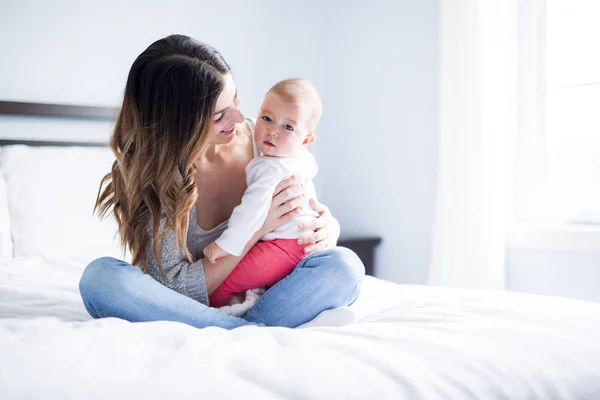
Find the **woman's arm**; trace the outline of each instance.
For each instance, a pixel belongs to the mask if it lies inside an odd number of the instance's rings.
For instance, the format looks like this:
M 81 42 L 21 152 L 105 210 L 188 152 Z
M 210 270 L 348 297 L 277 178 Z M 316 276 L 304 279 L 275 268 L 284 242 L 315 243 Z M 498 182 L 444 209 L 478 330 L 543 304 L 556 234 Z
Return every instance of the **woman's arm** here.
M 161 260 L 160 264 L 149 244 L 147 251 L 147 272 L 156 280 L 163 283 L 167 287 L 202 303 L 208 305 L 210 295 L 227 277 L 254 244 L 266 233 L 265 229 L 272 225 L 266 225 L 255 234 L 245 247 L 241 256 L 228 256 L 221 258 L 216 264 L 211 264 L 206 258 L 190 263 L 182 249 L 177 248 L 173 230 L 164 235 L 159 255 Z M 161 219 L 160 224 L 160 230 L 164 229 L 165 219 Z
M 153 278 L 167 287 L 191 298 L 203 304 L 208 304 L 209 300 L 206 288 L 206 279 L 201 259 L 190 263 L 183 249 L 177 247 L 174 230 L 170 230 L 164 235 L 162 235 L 162 241 L 159 246 L 158 260 L 153 250 L 151 243 L 148 243 L 146 250 L 146 260 L 147 260 L 145 272 L 152 276 Z M 166 222 L 166 218 L 162 218 L 159 224 L 159 231 L 162 232 Z M 152 235 L 152 224 L 150 223 L 148 229 L 148 233 L 151 238 Z
M 206 256 L 203 260 L 204 271 L 205 275 L 208 294 L 210 296 L 225 280 L 247 253 L 258 241 L 264 235 L 262 230 L 257 232 L 245 246 L 240 256 L 229 255 L 221 258 L 215 263 L 211 263 Z

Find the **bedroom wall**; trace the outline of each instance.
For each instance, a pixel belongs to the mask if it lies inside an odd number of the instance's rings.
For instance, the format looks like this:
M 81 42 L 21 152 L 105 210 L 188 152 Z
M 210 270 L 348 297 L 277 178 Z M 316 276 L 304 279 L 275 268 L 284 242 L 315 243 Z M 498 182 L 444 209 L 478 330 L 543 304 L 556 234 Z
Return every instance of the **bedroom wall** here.
M 398 282 L 425 283 L 430 255 L 430 240 L 437 159 L 438 89 L 438 0 L 410 1 L 347 2 L 343 0 L 290 2 L 271 0 L 226 2 L 174 0 L 167 7 L 165 1 L 98 1 L 93 3 L 68 0 L 58 2 L 5 0 L 0 15 L 0 51 L 4 61 L 0 66 L 0 99 L 115 106 L 119 103 L 128 70 L 135 56 L 155 39 L 177 31 L 198 38 L 216 46 L 233 68 L 242 99 L 241 110 L 250 115 L 255 114 L 268 87 L 278 79 L 293 76 L 303 76 L 313 81 L 322 94 L 325 108 L 318 139 L 312 149 L 320 163 L 320 173 L 316 183 L 321 200 L 330 206 L 348 236 L 371 234 L 383 237 L 384 241 L 377 252 L 376 269 L 379 276 Z M 11 136 L 62 139 L 77 138 L 106 140 L 110 132 L 109 124 L 52 120 L 26 120 L 3 116 L 0 120 L 0 137 Z
M 324 100 L 326 105 L 319 140 L 323 154 L 320 159 L 321 177 L 318 188 L 321 197 L 334 211 L 348 234 L 373 234 L 384 237 L 377 254 L 377 275 L 390 280 L 405 283 L 426 283 L 429 268 L 438 152 L 439 48 L 439 1 L 405 1 L 352 2 L 352 7 L 342 7 L 343 1 L 333 2 L 327 21 L 329 29 L 324 50 L 325 69 L 328 85 Z
M 596 252 L 549 250 L 520 248 L 522 249 L 509 249 L 507 253 L 507 288 L 510 290 L 540 294 L 573 298 L 584 300 L 600 302 L 600 255 Z
M 109 0 L 92 2 L 68 0 L 58 2 L 9 0 L 3 2 L 0 17 L 0 35 L 5 39 L 0 42 L 0 53 L 5 61 L 0 68 L 0 98 L 14 100 L 115 106 L 120 102 L 129 67 L 137 55 L 154 40 L 172 33 L 182 33 L 203 40 L 219 49 L 232 67 L 243 99 L 242 110 L 251 114 L 256 112 L 266 91 L 274 81 L 292 75 L 302 75 L 320 84 L 321 68 L 315 61 L 319 53 L 316 43 L 320 33 L 317 29 L 303 30 L 314 18 L 310 7 L 290 4 L 284 9 L 274 1 L 247 2 L 238 0 L 226 2 L 175 0 L 166 5 L 164 1 L 126 1 Z M 68 131 L 70 135 L 85 130 L 84 137 L 89 137 L 89 129 L 95 131 L 95 137 L 110 134 L 105 124 L 93 128 L 88 122 Z M 56 128 L 43 133 L 37 127 L 22 131 L 26 135 L 31 135 L 31 130 L 51 137 L 61 134 L 60 129 L 72 128 L 70 123 L 63 121 Z M 2 135 L 10 135 L 23 125 L 21 119 L 16 125 L 11 118 L 9 129 L 2 129 Z M 281 31 L 285 31 L 287 45 L 281 39 Z

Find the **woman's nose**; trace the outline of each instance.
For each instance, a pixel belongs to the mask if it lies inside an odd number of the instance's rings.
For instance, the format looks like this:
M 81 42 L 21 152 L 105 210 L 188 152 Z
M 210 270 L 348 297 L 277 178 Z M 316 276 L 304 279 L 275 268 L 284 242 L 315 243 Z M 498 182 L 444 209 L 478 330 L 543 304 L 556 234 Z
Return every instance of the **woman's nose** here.
M 235 109 L 232 114 L 232 118 L 235 122 L 236 123 L 240 123 L 244 121 L 244 117 L 240 110 L 239 109 Z

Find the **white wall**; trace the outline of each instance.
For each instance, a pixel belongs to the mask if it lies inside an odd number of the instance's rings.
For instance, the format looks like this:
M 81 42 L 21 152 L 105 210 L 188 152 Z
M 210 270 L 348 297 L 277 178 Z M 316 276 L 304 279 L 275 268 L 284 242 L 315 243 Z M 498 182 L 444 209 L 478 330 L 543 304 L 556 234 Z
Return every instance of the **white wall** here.
M 404 1 L 351 2 L 352 7 L 342 7 L 346 2 L 335 2 L 340 7 L 331 7 L 327 24 L 330 29 L 326 38 L 325 68 L 328 85 L 324 97 L 325 109 L 318 140 L 321 172 L 318 190 L 323 201 L 330 206 L 348 233 L 358 235 L 366 233 L 382 236 L 383 242 L 377 254 L 377 275 L 394 281 L 408 283 L 426 283 L 430 258 L 430 244 L 438 160 L 439 40 L 439 1 Z
M 3 0 L 0 16 L 0 55 L 0 99 L 43 102 L 118 106 L 128 71 L 136 56 L 154 40 L 172 33 L 186 34 L 215 46 L 232 67 L 242 99 L 241 109 L 250 116 L 255 114 L 267 89 L 277 80 L 299 75 L 313 81 L 324 99 L 324 115 L 313 150 L 320 164 L 320 172 L 317 183 L 320 199 L 329 206 L 340 220 L 346 235 L 381 235 L 384 241 L 377 255 L 377 275 L 399 282 L 425 283 L 430 254 L 430 241 L 437 160 L 438 90 L 438 0 L 358 1 L 321 1 L 281 2 L 276 0 L 234 1 L 125 1 L 109 0 L 93 2 L 62 0 L 58 2 Z M 34 123 L 3 116 L 0 120 L 0 137 L 20 135 L 50 136 L 62 139 L 74 134 L 107 138 L 111 129 L 105 125 L 75 125 L 71 122 L 40 120 Z
M 565 251 L 530 249 L 510 249 L 507 253 L 507 288 L 510 290 L 574 298 L 584 300 L 600 302 L 600 256 L 597 252 Z
M 91 2 L 64 0 L 58 2 L 3 0 L 0 18 L 0 53 L 3 59 L 0 77 L 0 94 L 3 99 L 46 102 L 101 105 L 117 105 L 121 101 L 128 70 L 136 56 L 155 40 L 172 33 L 182 33 L 206 42 L 218 48 L 232 67 L 244 98 L 243 107 L 253 113 L 259 106 L 265 91 L 278 79 L 298 74 L 319 81 L 320 64 L 314 62 L 320 51 L 314 45 L 320 35 L 320 31 L 300 29 L 313 20 L 308 8 L 289 6 L 284 9 L 274 1 L 233 1 L 223 2 L 174 0 L 167 3 L 163 1 L 124 1 L 110 0 Z
M 276 81 L 285 77 L 300 75 L 319 83 L 322 70 L 317 60 L 320 52 L 316 44 L 322 33 L 316 29 L 303 29 L 315 20 L 308 1 L 299 6 L 290 5 L 284 7 L 274 0 L 264 0 L 249 2 L 241 0 L 224 2 L 177 0 L 167 3 L 163 1 L 126 1 L 108 0 L 92 2 L 65 0 L 50 2 L 39 0 L 3 0 L 0 16 L 0 51 L 3 61 L 0 66 L 0 99 L 9 100 L 72 104 L 118 106 L 121 100 L 128 71 L 136 56 L 155 40 L 173 33 L 185 34 L 206 42 L 219 49 L 233 69 L 243 99 L 242 110 L 251 115 L 255 114 L 267 89 Z M 104 139 L 111 133 L 108 123 L 85 123 L 70 121 L 35 121 L 3 116 L 0 120 L 0 137 L 13 136 L 64 139 L 77 135 L 87 139 Z M 40 131 L 39 126 L 47 126 L 46 130 Z

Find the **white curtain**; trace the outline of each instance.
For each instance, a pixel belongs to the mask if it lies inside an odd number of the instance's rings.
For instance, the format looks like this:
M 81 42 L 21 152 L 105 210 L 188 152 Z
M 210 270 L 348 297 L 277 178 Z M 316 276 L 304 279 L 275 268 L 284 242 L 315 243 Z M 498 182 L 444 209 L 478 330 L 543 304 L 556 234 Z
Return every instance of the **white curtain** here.
M 441 0 L 441 86 L 440 157 L 432 259 L 429 277 L 429 284 L 471 288 L 500 289 L 505 288 L 505 240 L 507 231 L 512 221 L 513 209 L 514 164 L 516 148 L 517 118 L 517 0 Z

